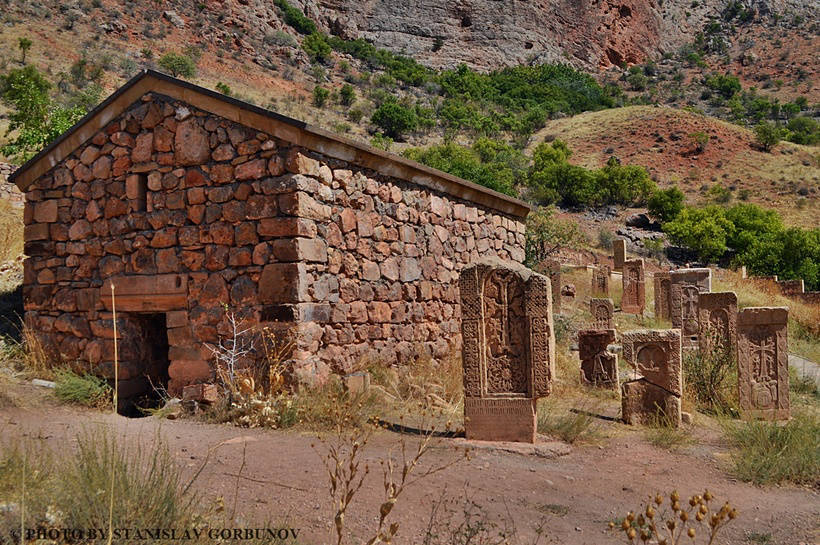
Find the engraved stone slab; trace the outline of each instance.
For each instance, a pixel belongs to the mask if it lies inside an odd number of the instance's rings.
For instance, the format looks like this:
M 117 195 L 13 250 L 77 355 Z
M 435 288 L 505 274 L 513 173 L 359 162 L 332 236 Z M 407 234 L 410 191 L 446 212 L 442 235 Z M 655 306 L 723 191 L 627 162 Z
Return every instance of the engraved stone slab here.
M 707 293 L 711 291 L 711 269 L 705 268 L 698 269 L 682 269 L 670 272 L 670 317 L 673 327 L 681 329 L 684 337 L 692 337 L 698 334 L 698 299 L 700 293 Z
M 592 275 L 591 286 L 593 294 L 598 295 L 609 296 L 609 286 L 610 268 L 605 265 L 601 266 L 597 266 L 592 269 Z
M 614 267 L 613 267 L 615 271 L 622 271 L 624 265 L 626 253 L 626 241 L 623 239 L 615 239 L 613 242 L 613 253 Z
M 659 416 L 665 417 L 671 425 L 679 426 L 681 422 L 681 414 L 680 407 L 682 391 L 681 338 L 679 330 L 637 330 L 623 334 L 622 339 L 624 358 L 633 366 L 640 377 L 622 385 L 622 417 L 628 424 L 640 424 L 647 423 Z
M 606 348 L 615 341 L 615 329 L 602 329 L 600 330 L 582 330 L 578 332 L 579 354 L 581 361 L 581 380 L 586 383 L 601 387 L 617 390 L 619 385 L 617 355 L 609 352 Z
M 614 311 L 614 305 L 611 299 L 607 298 L 594 298 L 590 300 L 590 310 L 592 317 L 593 328 L 598 329 L 613 329 L 612 322 Z
M 656 318 L 670 320 L 671 297 L 670 282 L 670 273 L 666 272 L 656 272 L 653 277 L 654 291 L 654 305 Z
M 733 292 L 720 292 L 716 293 L 705 293 L 699 294 L 698 313 L 698 321 L 699 325 L 698 340 L 701 353 L 705 354 L 716 351 L 721 352 L 727 352 L 734 356 L 737 352 L 737 295 Z
M 676 427 L 681 424 L 681 398 L 670 394 L 664 389 L 644 379 L 638 379 L 622 384 L 622 418 L 628 424 L 633 425 L 650 424 L 660 416 Z
M 677 396 L 682 395 L 683 386 L 681 360 L 681 336 L 679 330 L 637 330 L 624 333 L 621 337 L 624 359 L 635 368 L 638 374 L 645 378 L 650 382 Z
M 632 260 L 626 260 L 623 265 L 623 272 L 622 276 L 623 288 L 623 292 L 621 304 L 621 310 L 626 313 L 637 314 L 642 314 L 645 306 L 645 288 L 644 265 L 643 258 Z
M 740 406 L 747 416 L 758 417 L 775 420 L 788 419 L 790 415 L 789 380 L 788 369 L 788 339 L 787 335 L 788 307 L 752 307 L 741 310 L 738 314 L 738 377 Z
M 561 312 L 561 290 L 562 286 L 561 281 L 561 266 L 560 262 L 553 260 L 545 260 L 538 267 L 543 274 L 549 277 L 551 283 L 552 303 L 552 311 L 557 314 Z
M 552 299 L 550 279 L 519 265 L 494 259 L 485 259 L 462 270 L 459 281 L 462 310 L 462 350 L 465 403 L 465 427 L 468 439 L 534 441 L 534 406 L 536 398 L 549 395 L 554 371 L 555 344 L 551 308 Z
M 465 430 L 467 440 L 506 441 L 535 443 L 537 426 L 536 399 L 532 398 L 464 398 Z

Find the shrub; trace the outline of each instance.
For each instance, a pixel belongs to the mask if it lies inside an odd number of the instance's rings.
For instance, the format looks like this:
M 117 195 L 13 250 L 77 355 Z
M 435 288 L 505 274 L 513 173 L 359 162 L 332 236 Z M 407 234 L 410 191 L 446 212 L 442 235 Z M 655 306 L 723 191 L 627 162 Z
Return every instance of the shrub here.
M 604 228 L 600 228 L 598 232 L 598 244 L 599 248 L 607 250 L 611 250 L 613 247 L 613 243 L 615 238 L 614 234 L 610 231 Z
M 355 102 L 356 98 L 356 94 L 354 89 L 352 85 L 348 84 L 344 84 L 341 88 L 339 92 L 340 103 L 345 106 L 350 106 Z
M 707 192 L 707 196 L 715 202 L 717 203 L 724 204 L 728 203 L 731 199 L 732 195 L 730 190 L 726 188 L 720 183 L 715 183 L 717 184 L 712 185 Z
M 699 352 L 686 354 L 682 361 L 683 365 L 684 381 L 688 393 L 698 408 L 722 412 L 727 411 L 737 406 L 737 396 L 736 391 L 737 379 L 735 361 L 735 356 L 728 347 L 720 343 L 720 339 L 711 338 L 712 348 L 703 353 Z
M 768 122 L 761 122 L 755 126 L 754 132 L 755 132 L 756 141 L 762 150 L 769 152 L 776 146 L 780 139 L 780 129 L 773 124 Z
M 111 393 L 111 389 L 105 380 L 95 376 L 87 374 L 80 375 L 67 368 L 55 371 L 55 387 L 54 392 L 57 398 L 65 402 L 92 407 L 100 407 L 107 403 Z
M 297 45 L 297 42 L 293 36 L 281 30 L 278 30 L 274 32 L 266 34 L 264 38 L 264 43 L 268 45 L 273 45 L 283 47 L 293 47 Z
M 562 247 L 574 247 L 583 242 L 584 237 L 577 223 L 571 220 L 562 220 L 555 217 L 555 208 L 550 208 L 539 207 L 531 212 L 526 218 L 526 240 L 525 244 L 526 256 L 525 263 L 530 267 L 534 267 L 552 255 Z
M 315 63 L 318 62 L 327 63 L 331 58 L 331 48 L 323 34 L 315 32 L 303 38 L 302 47 L 308 55 L 311 61 Z
M 676 186 L 662 190 L 656 190 L 649 199 L 648 206 L 648 210 L 651 215 L 664 223 L 674 220 L 680 213 L 683 208 L 683 204 L 685 197 L 684 193 Z
M 791 119 L 786 126 L 787 131 L 786 135 L 786 139 L 794 143 L 806 145 L 816 145 L 820 140 L 820 123 L 810 117 L 804 116 L 800 116 Z
M 364 114 L 363 110 L 359 108 L 353 108 L 348 111 L 347 116 L 350 121 L 354 123 L 357 123 L 363 118 Z
M 713 206 L 702 208 L 684 208 L 674 220 L 664 224 L 663 229 L 669 236 L 670 240 L 677 244 L 682 244 L 697 252 L 700 259 L 707 261 L 716 259 L 723 255 L 727 248 L 727 239 L 733 227 L 730 221 L 726 219 L 721 209 Z
M 692 133 L 689 135 L 693 142 L 698 153 L 703 153 L 706 149 L 707 146 L 710 139 L 709 135 L 702 131 L 698 131 Z
M 407 107 L 395 101 L 389 101 L 380 105 L 373 114 L 371 118 L 371 122 L 382 130 L 384 134 L 395 140 L 401 140 L 403 136 L 406 132 L 415 130 L 418 126 L 418 119 L 415 110 Z
M 329 90 L 323 87 L 319 86 L 315 86 L 313 90 L 313 104 L 319 108 L 323 108 L 326 103 L 328 98 L 330 94 Z
M 229 96 L 233 93 L 231 89 L 227 84 L 220 82 L 216 84 L 216 90 L 225 95 Z
M 707 76 L 704 80 L 704 85 L 709 88 L 721 94 L 724 98 L 729 99 L 741 90 L 741 85 L 737 76 L 715 74 Z
M 196 66 L 193 60 L 189 56 L 173 52 L 169 52 L 162 56 L 158 61 L 158 65 L 170 73 L 175 77 L 190 78 L 196 76 Z
M 648 78 L 642 73 L 640 71 L 631 73 L 626 78 L 630 86 L 633 91 L 642 91 L 646 90 L 648 82 Z
M 727 421 L 723 423 L 724 430 L 733 448 L 732 458 L 734 474 L 743 481 L 750 481 L 759 485 L 780 483 L 786 481 L 798 484 L 815 485 L 820 478 L 820 417 L 810 412 L 799 412 L 792 415 L 792 419 L 784 425 L 774 422 L 757 421 L 737 422 Z
M 537 414 L 537 432 L 554 437 L 571 444 L 579 441 L 595 439 L 599 434 L 599 428 L 595 423 L 596 407 L 577 409 L 571 409 L 565 413 L 557 415 L 558 407 L 548 403 L 542 403 Z
M 285 23 L 287 24 L 302 34 L 309 35 L 317 32 L 317 26 L 297 8 L 291 5 L 285 0 L 274 0 L 274 4 L 283 12 Z
M 478 144 L 471 148 L 449 143 L 427 148 L 411 148 L 404 151 L 403 155 L 408 158 L 508 195 L 515 195 L 514 185 L 518 175 L 512 164 L 504 154 L 501 159 L 496 159 L 500 154 L 499 150 L 492 151 L 487 149 L 491 144 Z

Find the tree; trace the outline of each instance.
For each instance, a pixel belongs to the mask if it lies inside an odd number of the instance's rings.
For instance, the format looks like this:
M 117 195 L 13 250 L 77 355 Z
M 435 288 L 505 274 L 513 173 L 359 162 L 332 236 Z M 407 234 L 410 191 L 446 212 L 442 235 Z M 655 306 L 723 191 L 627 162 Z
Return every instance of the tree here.
M 776 146 L 780 139 L 780 129 L 773 124 L 768 122 L 760 122 L 755 128 L 756 141 L 764 151 L 769 152 Z
M 195 63 L 189 56 L 180 54 L 173 52 L 169 52 L 162 56 L 158 62 L 159 66 L 171 73 L 174 77 L 193 78 L 196 74 L 196 67 Z
M 548 258 L 562 247 L 575 246 L 583 242 L 584 237 L 577 224 L 571 220 L 564 220 L 555 218 L 555 207 L 540 207 L 530 212 L 526 220 L 526 254 L 525 265 L 533 267 Z
M 674 220 L 664 224 L 663 229 L 674 243 L 686 246 L 697 252 L 699 258 L 705 261 L 715 260 L 723 255 L 727 249 L 727 240 L 733 229 L 733 224 L 725 218 L 723 209 L 716 206 L 709 206 L 704 208 L 684 208 Z
M 396 140 L 401 140 L 404 133 L 415 130 L 418 125 L 418 119 L 415 110 L 404 106 L 394 101 L 387 101 L 378 107 L 371 117 L 371 122 L 377 126 L 388 136 Z
M 662 190 L 656 190 L 649 199 L 648 208 L 650 214 L 664 223 L 674 220 L 680 213 L 683 208 L 683 204 L 685 197 L 684 193 L 676 186 Z
M 330 92 L 329 90 L 320 86 L 315 86 L 313 92 L 313 104 L 319 108 L 323 108 L 329 96 Z
M 341 88 L 339 93 L 340 103 L 345 106 L 350 106 L 355 102 L 356 98 L 356 94 L 354 89 L 352 85 L 348 84 L 344 84 Z
M 32 45 L 32 40 L 26 37 L 20 37 L 18 40 L 18 46 L 22 53 L 22 58 L 21 63 L 25 65 L 27 52 Z
M 314 32 L 304 38 L 302 46 L 313 63 L 319 62 L 326 63 L 331 59 L 331 47 L 324 35 L 318 32 Z
M 12 110 L 8 117 L 10 121 L 6 136 L 15 133 L 14 137 L 0 149 L 0 152 L 21 162 L 25 161 L 68 129 L 84 115 L 86 111 L 82 106 L 62 106 L 53 102 L 49 95 L 52 86 L 38 71 L 32 64 L 10 72 L 4 76 L 0 76 L 0 97 Z

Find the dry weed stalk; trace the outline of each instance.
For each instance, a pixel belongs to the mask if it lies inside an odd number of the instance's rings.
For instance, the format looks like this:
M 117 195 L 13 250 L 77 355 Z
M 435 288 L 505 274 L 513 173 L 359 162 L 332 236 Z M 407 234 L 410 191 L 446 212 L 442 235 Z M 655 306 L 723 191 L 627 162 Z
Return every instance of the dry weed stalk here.
M 661 514 L 655 509 L 661 509 L 665 498 L 659 494 L 648 502 L 643 513 L 637 515 L 631 510 L 619 525 L 614 522 L 608 523 L 611 530 L 619 529 L 624 532 L 627 542 L 632 545 L 639 543 L 652 543 L 658 545 L 678 545 L 685 536 L 693 542 L 699 534 L 697 527 L 705 531 L 701 534 L 708 538 L 707 544 L 711 545 L 715 542 L 718 532 L 738 516 L 738 511 L 727 502 L 718 510 L 713 510 L 710 504 L 715 497 L 707 490 L 701 495 L 694 495 L 688 500 L 689 508 L 685 509 L 676 490 L 669 495 L 669 507 Z
M 334 441 L 323 441 L 327 453 L 320 456 L 328 474 L 330 486 L 329 490 L 334 506 L 335 545 L 342 545 L 345 535 L 345 520 L 347 512 L 357 493 L 362 487 L 370 469 L 366 463 L 362 469 L 363 452 L 376 427 L 376 422 L 372 421 L 364 426 L 349 429 L 351 418 L 343 409 L 335 409 L 336 423 Z M 418 467 L 421 460 L 430 450 L 431 442 L 437 431 L 434 426 L 430 426 L 414 449 L 408 449 L 407 440 L 403 435 L 399 441 L 400 456 L 394 456 L 394 448 L 379 462 L 382 468 L 384 499 L 380 506 L 378 524 L 372 535 L 365 543 L 371 545 L 391 543 L 399 528 L 399 522 L 387 522 L 400 496 L 408 487 L 419 481 L 447 469 L 460 461 L 462 457 L 457 457 L 419 472 Z M 423 416 L 430 416 L 427 408 L 422 408 Z M 451 428 L 448 421 L 446 428 Z M 468 456 L 466 449 L 464 455 Z
M 205 345 L 211 352 L 216 362 L 217 374 L 223 384 L 227 395 L 231 395 L 237 386 L 237 370 L 238 364 L 253 352 L 253 340 L 250 335 L 253 327 L 245 327 L 243 321 L 237 318 L 234 312 L 225 312 L 232 332 L 230 337 L 226 340 L 222 340 L 215 346 L 209 344 Z M 241 385 L 246 389 L 249 385 L 253 391 L 253 384 Z

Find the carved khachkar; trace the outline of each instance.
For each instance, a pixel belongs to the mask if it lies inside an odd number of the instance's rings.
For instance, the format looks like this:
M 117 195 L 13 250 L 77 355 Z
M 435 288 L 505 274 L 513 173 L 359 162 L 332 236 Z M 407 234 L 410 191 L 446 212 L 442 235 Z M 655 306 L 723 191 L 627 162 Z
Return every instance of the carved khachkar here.
M 670 320 L 671 297 L 670 284 L 670 274 L 667 272 L 658 272 L 653 275 L 654 293 L 654 299 L 655 317 L 661 319 Z
M 592 274 L 591 286 L 593 294 L 598 295 L 609 296 L 609 286 L 610 268 L 606 265 L 592 267 Z
M 612 320 L 614 312 L 614 306 L 612 300 L 607 298 L 594 298 L 590 300 L 590 310 L 592 317 L 593 328 L 598 329 L 609 329 L 613 328 L 612 324 Z
M 691 344 L 692 338 L 698 334 L 698 301 L 700 293 L 707 293 L 711 291 L 711 269 L 705 268 L 698 269 L 682 269 L 670 272 L 670 318 L 673 327 L 681 329 L 684 344 Z
M 561 282 L 561 263 L 555 260 L 544 260 L 537 268 L 541 273 L 549 277 L 551 285 L 552 301 L 552 309 L 553 313 L 557 314 L 561 312 L 561 291 L 562 287 Z
M 614 265 L 613 269 L 616 271 L 622 271 L 624 265 L 626 252 L 625 241 L 624 239 L 615 239 L 613 242 L 613 257 Z
M 551 288 L 549 279 L 519 265 L 495 260 L 484 260 L 461 271 L 459 283 L 462 313 L 462 350 L 465 406 L 465 431 L 468 439 L 534 442 L 536 430 L 536 399 L 549 395 L 554 374 L 555 345 L 551 307 Z
M 615 329 L 601 329 L 599 330 L 582 330 L 578 332 L 579 354 L 581 361 L 581 380 L 586 383 L 598 386 L 617 390 L 619 382 L 618 375 L 617 355 L 608 351 L 608 345 L 615 342 Z
M 727 356 L 734 359 L 737 352 L 737 295 L 733 292 L 720 292 L 716 293 L 705 293 L 699 294 L 698 303 L 698 322 L 699 326 L 698 341 L 701 354 L 705 355 L 712 354 L 717 357 Z
M 645 306 L 645 288 L 644 265 L 643 258 L 632 260 L 625 260 L 623 267 L 622 279 L 623 285 L 623 291 L 621 303 L 621 309 L 623 313 L 642 314 Z
M 668 424 L 678 426 L 681 420 L 681 399 L 683 387 L 681 356 L 681 336 L 679 330 L 640 330 L 623 333 L 621 342 L 624 358 L 633 368 L 637 378 L 622 384 L 622 416 L 625 422 L 631 424 L 648 423 L 661 416 Z
M 790 410 L 788 362 L 788 340 L 787 335 L 788 307 L 753 307 L 741 310 L 738 314 L 738 376 L 740 408 L 749 416 L 777 420 L 790 418 Z

